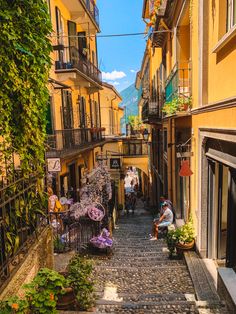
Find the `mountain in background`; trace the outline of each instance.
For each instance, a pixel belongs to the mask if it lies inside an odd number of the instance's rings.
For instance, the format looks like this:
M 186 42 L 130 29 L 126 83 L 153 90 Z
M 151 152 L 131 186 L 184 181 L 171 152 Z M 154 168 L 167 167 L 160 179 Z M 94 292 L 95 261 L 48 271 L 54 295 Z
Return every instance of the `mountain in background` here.
M 124 109 L 124 115 L 122 119 L 121 120 L 121 125 L 122 133 L 125 133 L 125 113 L 126 115 L 126 121 L 128 118 L 128 116 L 133 115 L 138 115 L 138 92 L 135 87 L 135 84 L 133 84 L 131 85 L 122 91 L 120 93 L 122 97 L 123 101 L 120 103 L 120 107 L 124 108 L 125 106 L 126 108 L 126 114 Z

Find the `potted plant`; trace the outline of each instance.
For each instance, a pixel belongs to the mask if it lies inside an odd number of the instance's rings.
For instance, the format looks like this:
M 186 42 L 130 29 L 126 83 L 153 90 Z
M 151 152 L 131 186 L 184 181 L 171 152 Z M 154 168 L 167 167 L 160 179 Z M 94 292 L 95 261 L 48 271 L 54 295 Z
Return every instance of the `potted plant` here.
M 82 257 L 76 254 L 70 261 L 67 269 L 68 271 L 68 277 L 67 275 L 68 284 L 73 288 L 75 293 L 78 306 L 81 310 L 86 310 L 90 308 L 94 305 L 95 300 L 94 293 L 94 283 L 91 278 L 93 268 L 91 262 Z
M 57 272 L 53 270 L 46 268 L 41 268 L 38 273 L 31 283 L 24 285 L 26 299 L 29 303 L 30 313 L 57 313 L 56 309 L 57 303 L 59 296 L 64 294 L 67 292 L 66 288 L 68 287 L 68 283 L 64 276 L 61 275 Z
M 167 239 L 167 243 L 170 254 L 171 258 L 172 256 L 176 249 L 176 251 L 179 256 L 182 256 L 183 252 L 184 251 L 192 249 L 194 245 L 195 241 L 195 235 L 192 218 L 190 218 L 189 222 L 185 224 L 181 227 L 176 229 L 177 230 L 168 230 Z
M 181 96 L 175 96 L 170 102 L 166 102 L 163 107 L 162 110 L 165 115 L 172 115 L 178 113 L 176 112 L 180 112 L 187 111 L 191 106 L 191 97 Z

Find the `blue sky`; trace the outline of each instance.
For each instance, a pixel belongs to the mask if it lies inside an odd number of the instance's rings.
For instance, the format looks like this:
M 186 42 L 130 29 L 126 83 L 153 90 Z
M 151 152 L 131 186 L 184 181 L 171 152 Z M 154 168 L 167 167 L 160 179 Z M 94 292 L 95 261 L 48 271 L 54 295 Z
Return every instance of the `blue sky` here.
M 107 73 L 103 75 L 103 80 L 111 84 L 115 85 L 118 91 L 121 91 L 130 85 L 135 81 L 136 71 L 140 69 L 142 59 L 144 51 L 146 40 L 143 35 L 142 36 L 103 38 L 98 38 L 98 62 L 101 71 Z M 145 29 L 145 24 L 141 18 L 143 0 L 97 0 L 100 16 L 100 21 L 101 35 L 111 34 L 143 32 Z

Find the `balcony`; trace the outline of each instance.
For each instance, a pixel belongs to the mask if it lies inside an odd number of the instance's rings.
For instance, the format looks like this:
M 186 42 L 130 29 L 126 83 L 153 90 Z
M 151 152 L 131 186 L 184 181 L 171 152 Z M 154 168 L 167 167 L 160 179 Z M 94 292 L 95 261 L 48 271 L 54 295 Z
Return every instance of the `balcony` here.
M 100 31 L 99 24 L 99 10 L 93 0 L 69 0 L 71 1 L 66 0 L 62 0 L 62 2 L 66 8 L 70 11 L 71 15 L 71 20 L 72 20 L 78 23 L 83 23 L 83 27 L 84 26 L 89 23 L 89 30 L 94 34 L 96 34 L 96 32 Z
M 161 123 L 162 113 L 161 115 L 159 104 L 158 102 L 154 102 L 146 101 L 143 106 L 142 109 L 142 120 L 144 123 L 148 123 L 152 124 L 157 123 Z
M 86 8 L 96 24 L 99 29 L 99 11 L 94 1 L 92 0 L 82 0 L 84 3 L 86 7 Z
M 83 128 L 84 129 L 75 129 L 55 130 L 53 135 L 48 135 L 47 146 L 47 154 L 46 152 L 47 157 L 62 157 L 67 155 L 72 154 L 79 149 L 85 149 L 90 147 L 104 140 L 104 135 L 100 128 L 87 129 Z
M 165 103 L 163 107 L 163 110 L 166 115 L 170 115 L 175 114 L 180 112 L 185 113 L 183 112 L 188 112 L 191 106 L 191 70 L 188 66 L 180 68 L 176 65 L 173 69 L 168 78 L 166 82 L 165 89 Z
M 123 139 L 123 156 L 126 157 L 130 157 L 128 156 L 135 157 L 141 156 L 145 155 L 148 155 L 148 145 L 144 140 L 140 139 L 134 139 L 130 138 L 132 139 Z
M 102 84 L 102 76 L 101 72 L 93 63 L 88 60 L 86 56 L 79 51 L 76 47 L 66 47 L 58 53 L 58 57 L 56 62 L 55 60 L 55 69 L 56 73 L 60 74 L 61 73 L 67 73 L 74 72 L 78 69 L 79 73 L 83 80 L 86 79 L 89 81 L 94 82 L 100 85 Z M 64 56 L 63 57 L 63 63 L 59 58 L 59 54 Z

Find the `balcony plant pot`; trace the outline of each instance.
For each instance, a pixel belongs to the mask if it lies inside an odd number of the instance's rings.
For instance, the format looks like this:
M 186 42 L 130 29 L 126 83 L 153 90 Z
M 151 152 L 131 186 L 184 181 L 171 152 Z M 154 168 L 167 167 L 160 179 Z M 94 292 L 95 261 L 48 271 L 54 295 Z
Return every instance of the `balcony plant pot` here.
M 98 131 L 98 129 L 96 128 L 91 128 L 91 133 L 97 133 Z
M 55 68 L 56 70 L 61 69 L 62 69 L 62 62 L 60 61 L 55 61 Z
M 66 65 L 66 69 L 72 69 L 73 68 L 73 64 L 71 62 L 67 62 Z
M 68 288 L 64 288 L 64 294 L 58 295 L 57 306 L 55 307 L 59 310 L 64 310 L 75 309 L 76 303 L 76 297 L 73 288 L 69 287 Z
M 182 257 L 184 252 L 189 250 L 193 249 L 195 242 L 193 239 L 191 242 L 186 243 L 182 244 L 180 243 L 176 243 L 176 251 L 178 255 L 178 256 Z

